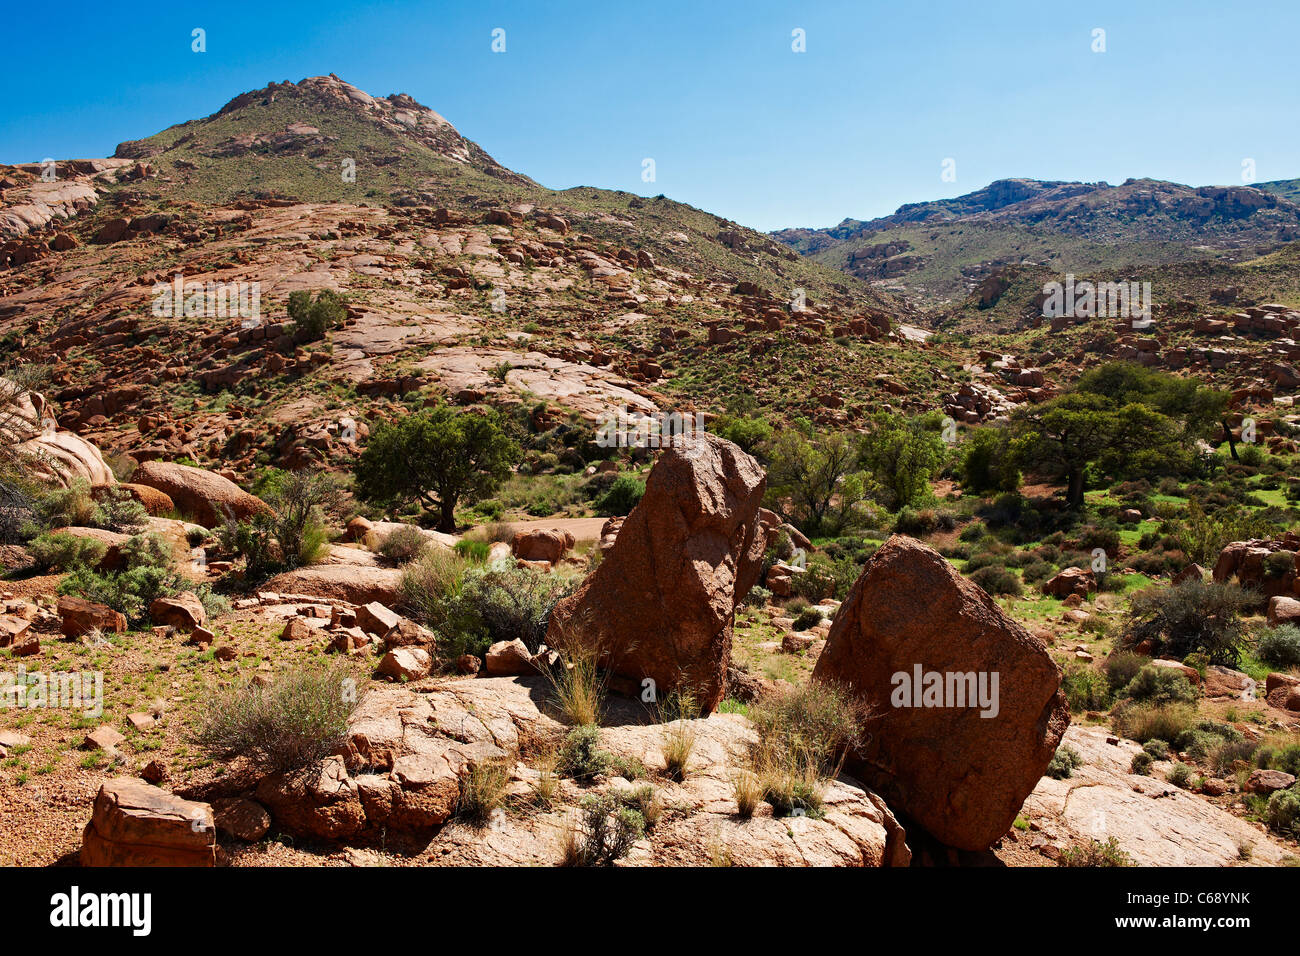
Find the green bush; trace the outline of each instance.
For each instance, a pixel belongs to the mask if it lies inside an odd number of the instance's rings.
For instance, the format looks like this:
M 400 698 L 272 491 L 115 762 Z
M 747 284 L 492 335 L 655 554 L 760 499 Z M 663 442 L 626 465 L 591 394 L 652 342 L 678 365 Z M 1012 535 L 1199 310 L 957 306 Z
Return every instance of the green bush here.
M 1281 834 L 1292 836 L 1300 836 L 1300 791 L 1295 787 L 1274 792 L 1268 802 L 1265 817 L 1269 827 Z
M 803 611 L 794 619 L 792 627 L 793 631 L 806 631 L 818 625 L 822 622 L 823 618 L 822 614 L 816 609 L 809 607 Z
M 1187 764 L 1181 763 L 1176 763 L 1169 771 L 1166 775 L 1166 781 L 1182 789 L 1188 789 L 1191 783 L 1192 773 L 1191 769 Z
M 476 564 L 481 564 L 487 561 L 491 552 L 491 545 L 486 541 L 474 539 L 462 539 L 455 544 L 454 550 L 458 555 Z
M 1151 755 L 1145 751 L 1141 751 L 1134 755 L 1131 762 L 1130 772 L 1139 775 L 1146 776 L 1150 774 L 1151 767 L 1154 761 Z
M 602 516 L 627 516 L 639 502 L 644 494 L 645 488 L 644 482 L 627 473 L 620 473 L 607 492 L 598 499 L 595 506 L 598 514 Z
M 1112 709 L 1113 726 L 1118 734 L 1141 743 L 1157 738 L 1177 745 L 1178 737 L 1196 725 L 1196 710 L 1191 705 L 1183 703 L 1156 705 L 1126 701 Z
M 980 568 L 970 575 L 970 580 L 978 585 L 990 595 L 999 596 L 1005 595 L 1019 597 L 1023 592 L 1020 580 L 1015 573 L 1001 566 L 992 565 Z
M 287 308 L 290 318 L 294 321 L 296 330 L 308 341 L 316 341 L 322 339 L 329 331 L 343 323 L 347 315 L 345 300 L 334 291 L 326 289 L 320 291 L 314 300 L 309 290 L 298 290 L 290 293 Z
M 126 490 L 118 486 L 109 486 L 101 496 L 92 515 L 93 525 L 120 533 L 134 534 L 147 526 L 149 517 L 147 509 Z
M 563 776 L 582 782 L 588 781 L 607 770 L 610 766 L 612 758 L 611 754 L 600 747 L 600 730 L 595 724 L 587 724 L 573 728 L 567 735 L 557 756 L 556 772 Z
M 612 794 L 590 794 L 580 802 L 581 818 L 580 828 L 573 836 L 565 851 L 565 864 L 580 866 L 610 865 L 628 854 L 634 844 L 644 836 L 646 826 L 644 817 L 638 810 L 625 806 Z
M 1143 747 L 1143 751 L 1156 761 L 1163 761 L 1168 759 L 1170 750 L 1168 742 L 1160 739 L 1153 739 L 1146 742 Z
M 1082 664 L 1069 664 L 1064 670 L 1062 677 L 1062 687 L 1072 712 L 1101 711 L 1110 705 L 1111 691 L 1106 679 L 1102 674 L 1092 668 Z
M 148 609 L 155 599 L 192 589 L 190 583 L 174 572 L 169 545 L 156 533 L 132 536 L 120 547 L 123 569 L 109 572 L 98 572 L 83 564 L 75 567 L 59 584 L 58 592 L 82 597 L 93 602 L 103 604 L 123 614 L 132 626 L 148 623 Z
M 1260 659 L 1278 668 L 1300 667 L 1300 629 L 1288 623 L 1277 627 L 1265 629 L 1257 640 L 1257 653 Z
M 1065 779 L 1070 778 L 1075 770 L 1082 766 L 1084 762 L 1080 754 L 1069 745 L 1061 745 L 1054 754 L 1044 774 L 1054 779 Z
M 1125 646 L 1132 647 L 1144 641 L 1150 641 L 1155 654 L 1180 659 L 1197 652 L 1205 654 L 1211 664 L 1237 666 L 1246 637 L 1245 627 L 1239 617 L 1248 604 L 1248 598 L 1237 585 L 1198 581 L 1193 579 L 1175 587 L 1147 589 L 1132 595 L 1130 613 L 1124 638 Z
M 1112 694 L 1118 692 L 1133 680 L 1136 675 L 1149 663 L 1150 658 L 1133 652 L 1125 651 L 1115 651 L 1108 657 L 1103 665 Z
M 1152 703 L 1193 702 L 1199 698 L 1199 693 L 1182 672 L 1172 668 L 1160 667 L 1150 664 L 1143 667 L 1133 679 L 1119 692 L 1119 696 Z
M 263 687 L 250 681 L 216 693 L 207 700 L 202 715 L 189 738 L 200 750 L 214 757 L 248 756 L 278 771 L 300 768 L 333 752 L 345 740 L 348 719 L 356 706 L 356 680 L 343 661 L 326 666 L 291 670 L 277 676 L 272 683 Z
M 70 571 L 80 567 L 95 568 L 105 556 L 106 546 L 98 540 L 80 537 L 62 532 L 40 534 L 27 545 L 27 550 L 38 569 L 47 570 Z

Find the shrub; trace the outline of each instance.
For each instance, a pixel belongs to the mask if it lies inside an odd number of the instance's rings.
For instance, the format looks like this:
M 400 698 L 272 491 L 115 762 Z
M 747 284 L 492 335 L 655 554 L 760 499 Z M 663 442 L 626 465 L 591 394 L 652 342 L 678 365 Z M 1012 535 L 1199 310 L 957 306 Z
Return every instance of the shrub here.
M 593 724 L 585 724 L 574 728 L 567 735 L 561 747 L 557 758 L 556 771 L 563 776 L 572 778 L 579 781 L 588 781 L 607 770 L 612 759 L 610 753 L 600 747 L 600 732 L 598 727 Z
M 458 816 L 478 825 L 485 823 L 496 809 L 502 805 L 511 783 L 511 767 L 507 760 L 499 758 L 483 760 L 472 765 L 467 773 L 460 779 L 460 790 L 456 812 Z
M 202 750 L 213 757 L 249 756 L 278 771 L 300 768 L 333 752 L 346 737 L 348 718 L 356 706 L 355 682 L 344 661 L 326 666 L 291 670 L 279 675 L 271 685 L 262 686 L 249 682 L 216 693 L 206 702 L 203 715 L 189 739 Z
M 1282 834 L 1294 836 L 1300 835 L 1300 791 L 1294 787 L 1274 792 L 1269 799 L 1264 817 L 1269 827 Z
M 1180 703 L 1158 705 L 1127 702 L 1123 705 L 1117 705 L 1112 714 L 1114 728 L 1119 735 L 1144 743 L 1155 738 L 1177 745 L 1178 736 L 1193 727 L 1196 721 L 1195 708 L 1188 704 Z
M 148 523 L 149 515 L 147 509 L 126 490 L 118 486 L 111 486 L 104 491 L 93 513 L 92 520 L 95 526 L 121 533 L 133 534 L 144 528 Z
M 403 569 L 400 588 L 404 607 L 413 618 L 433 631 L 439 637 L 439 650 L 446 657 L 453 658 L 468 652 L 467 645 L 475 642 L 463 639 L 465 631 L 462 606 L 459 601 L 466 569 L 466 562 L 453 552 L 440 548 L 431 548 Z
M 1131 682 L 1141 669 L 1149 663 L 1150 659 L 1143 655 L 1126 651 L 1115 651 L 1108 657 L 1103 665 L 1111 691 L 1117 692 Z
M 1035 583 L 1049 578 L 1054 570 L 1052 564 L 1040 559 L 1034 559 L 1025 565 L 1022 570 L 1022 580 L 1027 583 Z
M 644 494 L 645 488 L 644 482 L 627 473 L 620 473 L 607 492 L 597 500 L 595 507 L 598 514 L 604 516 L 627 516 L 639 502 Z
M 665 808 L 664 803 L 653 786 L 649 784 L 640 786 L 625 790 L 618 794 L 619 801 L 624 806 L 634 810 L 640 814 L 643 819 L 646 831 L 652 830 L 661 817 Z
M 810 682 L 795 690 L 764 698 L 751 705 L 749 715 L 759 738 L 758 751 L 780 766 L 788 768 L 813 768 L 816 773 L 826 775 L 836 772 L 849 751 L 859 743 L 868 716 L 849 691 L 836 685 L 819 682 Z
M 1074 771 L 1083 765 L 1083 760 L 1080 754 L 1069 745 L 1061 745 L 1054 754 L 1044 774 L 1054 779 L 1066 779 L 1071 777 Z
M 89 481 L 79 478 L 74 480 L 65 488 L 47 489 L 38 501 L 39 514 L 45 527 L 71 526 L 76 527 L 86 527 L 94 525 L 96 514 L 96 505 L 91 495 Z
M 63 532 L 41 534 L 32 540 L 26 547 L 37 568 L 64 571 L 70 571 L 83 566 L 92 568 L 98 565 L 106 553 L 106 546 L 96 539 L 79 537 Z
M 1171 668 L 1159 667 L 1150 664 L 1143 667 L 1138 673 L 1118 694 L 1123 697 L 1160 704 L 1174 702 L 1195 702 L 1200 696 L 1183 672 Z
M 1231 772 L 1235 769 L 1238 762 L 1248 765 L 1252 764 L 1258 745 L 1250 740 L 1240 739 L 1226 740 L 1214 749 L 1210 755 L 1209 761 L 1216 774 L 1221 776 Z
M 1134 774 L 1146 776 L 1150 774 L 1150 770 L 1154 761 L 1151 755 L 1143 750 L 1133 756 L 1130 768 L 1130 772 Z
M 794 619 L 792 627 L 793 631 L 806 631 L 820 624 L 824 620 L 821 612 L 813 607 L 808 607 L 797 615 Z
M 1166 775 L 1166 781 L 1182 789 L 1188 789 L 1190 785 L 1192 776 L 1192 772 L 1189 766 L 1183 763 L 1176 763 L 1169 771 Z
M 766 588 L 755 584 L 746 595 L 743 601 L 743 605 L 747 607 L 757 608 L 761 608 L 767 605 L 772 597 L 772 592 Z
M 1020 580 L 1013 572 L 1002 566 L 990 565 L 979 569 L 970 575 L 970 580 L 979 586 L 989 594 L 995 596 L 1005 595 L 1019 597 L 1023 592 Z
M 1257 653 L 1260 659 L 1276 667 L 1284 668 L 1300 666 L 1300 629 L 1288 623 L 1277 627 L 1266 629 L 1257 639 Z
M 79 565 L 59 583 L 59 594 L 74 594 L 96 603 L 104 604 L 123 614 L 133 627 L 148 622 L 148 609 L 156 598 L 172 595 L 193 587 L 173 571 L 170 547 L 156 532 L 129 538 L 119 549 L 123 568 L 117 571 L 98 572 L 85 565 Z
M 346 318 L 347 313 L 345 300 L 334 291 L 326 289 L 320 291 L 314 300 L 309 290 L 298 290 L 290 293 L 287 308 L 290 318 L 294 321 L 296 330 L 302 334 L 306 341 L 316 341 L 322 339 L 327 332 L 341 324 Z
M 573 590 L 578 580 L 541 572 L 514 561 L 500 567 L 472 567 L 465 572 L 457 601 L 460 607 L 455 617 L 467 633 L 478 634 L 487 645 L 501 641 L 522 640 L 531 652 L 536 653 L 544 639 L 550 613 L 556 602 Z
M 1126 867 L 1135 865 L 1133 858 L 1121 848 L 1116 838 L 1111 837 L 1104 844 L 1097 840 L 1067 848 L 1061 852 L 1060 866 L 1068 867 Z
M 1148 589 L 1134 594 L 1124 641 L 1130 647 L 1149 639 L 1156 653 L 1181 659 L 1195 652 L 1205 653 L 1210 663 L 1236 666 L 1245 640 L 1245 629 L 1239 617 L 1249 600 L 1237 585 L 1198 581 L 1193 579 L 1175 587 Z
M 798 596 L 812 603 L 835 596 L 839 587 L 840 581 L 832 564 L 820 555 L 808 562 L 804 573 L 791 575 L 791 590 Z
M 592 794 L 584 798 L 580 805 L 580 821 L 578 829 L 571 831 L 567 839 L 564 855 L 566 865 L 585 866 L 610 865 L 627 854 L 635 842 L 643 837 L 645 832 L 645 820 L 639 811 L 620 805 L 615 796 L 608 794 Z
M 406 564 L 418 558 L 431 544 L 420 529 L 411 525 L 405 525 L 385 536 L 378 546 L 379 553 L 388 560 L 396 564 Z
M 1079 664 L 1070 664 L 1063 671 L 1062 686 L 1072 712 L 1095 711 L 1109 707 L 1111 692 L 1105 677 L 1093 668 Z

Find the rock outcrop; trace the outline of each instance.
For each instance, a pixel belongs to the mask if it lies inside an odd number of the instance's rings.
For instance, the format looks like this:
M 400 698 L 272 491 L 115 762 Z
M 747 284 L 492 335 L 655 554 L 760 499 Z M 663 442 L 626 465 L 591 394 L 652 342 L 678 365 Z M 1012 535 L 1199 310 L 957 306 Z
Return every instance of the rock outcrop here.
M 985 850 L 1007 831 L 1024 799 L 1041 777 L 1070 721 L 1068 707 L 1060 687 L 1060 672 L 1040 642 L 1005 614 L 991 596 L 963 577 L 934 550 L 909 537 L 893 536 L 870 559 L 837 614 L 812 679 L 847 686 L 874 716 L 868 723 L 869 740 L 850 758 L 849 769 L 884 796 L 894 810 L 907 815 L 941 842 L 960 849 Z
M 209 804 L 185 800 L 141 781 L 128 778 L 117 778 L 102 785 L 94 801 L 93 815 L 84 832 L 80 858 L 82 866 L 216 866 L 215 822 Z
M 116 480 L 97 447 L 74 433 L 57 427 L 52 410 L 42 394 L 20 390 L 9 380 L 0 378 L 0 395 L 7 402 L 0 410 L 0 445 L 6 445 L 27 457 L 35 477 L 43 481 L 53 482 L 66 487 L 78 478 L 94 484 L 113 484 Z
M 170 497 L 180 511 L 200 524 L 210 528 L 222 524 L 228 511 L 237 519 L 244 520 L 258 514 L 273 514 L 271 507 L 255 496 L 244 491 L 228 479 L 207 470 L 167 462 L 151 461 L 140 464 L 133 476 L 133 482 L 156 489 Z
M 649 475 L 644 496 L 622 525 L 612 549 L 576 592 L 555 606 L 548 630 L 547 645 L 594 654 L 600 665 L 644 688 L 646 679 L 653 680 L 657 698 L 677 689 L 688 689 L 704 714 L 710 712 L 723 698 L 735 608 L 757 580 L 768 533 L 758 517 L 766 479 L 757 462 L 731 443 L 710 434 L 697 434 L 666 450 Z

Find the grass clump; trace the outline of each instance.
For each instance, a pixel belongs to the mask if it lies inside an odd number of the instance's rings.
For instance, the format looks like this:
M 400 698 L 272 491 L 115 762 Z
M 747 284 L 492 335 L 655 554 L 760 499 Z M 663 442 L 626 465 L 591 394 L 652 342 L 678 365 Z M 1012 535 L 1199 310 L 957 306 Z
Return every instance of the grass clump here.
M 248 756 L 278 771 L 300 768 L 333 752 L 346 736 L 347 720 L 357 705 L 356 682 L 347 666 L 341 662 L 322 667 L 302 668 L 286 672 L 266 687 L 249 682 L 215 693 L 189 739 L 202 751 L 214 757 Z

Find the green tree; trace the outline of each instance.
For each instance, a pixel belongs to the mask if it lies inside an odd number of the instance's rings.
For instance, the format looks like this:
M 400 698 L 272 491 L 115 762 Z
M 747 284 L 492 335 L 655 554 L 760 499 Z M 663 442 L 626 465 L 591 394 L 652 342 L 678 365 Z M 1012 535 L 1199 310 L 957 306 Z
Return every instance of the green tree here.
M 930 497 L 930 478 L 943 464 L 946 448 L 938 431 L 931 427 L 936 422 L 925 416 L 906 420 L 880 412 L 871 419 L 868 432 L 860 442 L 859 461 L 869 471 L 885 505 L 894 511 L 921 503 Z
M 347 314 L 345 300 L 337 293 L 328 289 L 319 291 L 314 301 L 309 290 L 298 290 L 290 293 L 287 306 L 287 310 L 297 329 L 303 333 L 310 342 L 322 339 L 326 333 L 343 322 Z
M 374 431 L 355 469 L 360 494 L 374 501 L 415 500 L 439 513 L 438 531 L 455 533 L 455 508 L 462 497 L 479 498 L 491 494 L 521 456 L 518 446 L 505 434 L 495 413 L 459 412 L 442 404 L 390 424 L 380 424 Z
M 1014 492 L 1020 486 L 1021 476 L 1010 453 L 1010 435 L 1007 429 L 991 426 L 973 429 L 962 444 L 959 465 L 959 470 L 963 491 L 976 494 L 996 492 Z
M 1095 464 L 1103 473 L 1119 475 L 1141 471 L 1165 473 L 1187 458 L 1187 449 L 1182 443 L 1182 431 L 1173 419 L 1137 401 L 1119 407 L 1110 397 L 1095 393 L 1071 392 L 1036 406 L 1023 406 L 1013 416 L 1013 453 L 1017 464 L 1030 469 L 1060 474 L 1067 482 L 1067 503 L 1072 509 L 1083 506 L 1086 470 Z
M 837 533 L 849 523 L 854 507 L 865 498 L 865 481 L 857 466 L 857 456 L 853 441 L 844 433 L 810 435 L 800 428 L 791 428 L 782 432 L 771 447 L 767 497 L 771 507 L 806 534 Z

